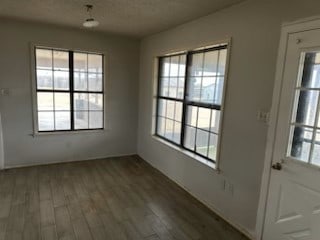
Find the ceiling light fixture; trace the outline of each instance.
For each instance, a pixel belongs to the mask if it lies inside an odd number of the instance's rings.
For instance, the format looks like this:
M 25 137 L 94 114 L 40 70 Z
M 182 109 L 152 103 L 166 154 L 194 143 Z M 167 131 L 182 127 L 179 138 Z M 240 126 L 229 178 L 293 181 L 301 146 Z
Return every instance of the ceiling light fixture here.
M 88 5 L 90 4 L 86 5 L 85 6 L 89 17 L 84 21 L 83 26 L 87 28 L 90 28 L 97 27 L 99 24 L 100 23 L 93 18 L 91 13 L 93 8 L 93 5 Z

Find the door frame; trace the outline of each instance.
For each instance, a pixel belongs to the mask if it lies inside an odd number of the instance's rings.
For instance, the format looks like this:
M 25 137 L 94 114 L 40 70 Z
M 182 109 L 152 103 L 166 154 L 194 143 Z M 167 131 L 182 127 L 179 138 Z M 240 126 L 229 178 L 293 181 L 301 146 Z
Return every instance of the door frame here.
M 3 135 L 3 131 L 1 117 L 1 112 L 0 114 L 0 170 L 4 169 L 4 148 Z
M 320 16 L 311 17 L 287 23 L 283 23 L 281 26 L 281 31 L 276 66 L 276 70 L 273 93 L 272 101 L 272 105 L 270 113 L 270 119 L 268 131 L 267 136 L 267 140 L 265 152 L 264 165 L 262 176 L 262 179 L 260 191 L 260 196 L 257 214 L 256 229 L 256 240 L 262 240 L 264 229 L 267 203 L 269 188 L 271 173 L 271 168 L 272 162 L 274 155 L 274 145 L 276 136 L 277 126 L 277 121 L 279 113 L 279 108 L 281 97 L 284 70 L 287 53 L 287 46 L 289 35 L 295 33 L 311 30 L 320 29 Z

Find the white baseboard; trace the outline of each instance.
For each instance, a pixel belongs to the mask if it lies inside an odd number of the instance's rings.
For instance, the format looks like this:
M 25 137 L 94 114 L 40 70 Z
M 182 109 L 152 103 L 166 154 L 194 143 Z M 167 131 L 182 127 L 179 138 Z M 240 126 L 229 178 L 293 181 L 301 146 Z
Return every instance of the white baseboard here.
M 63 161 L 53 161 L 42 163 L 37 163 L 39 162 L 33 163 L 29 163 L 16 165 L 8 166 L 4 166 L 4 169 L 9 169 L 26 167 L 39 166 L 55 164 L 65 163 L 78 162 L 96 160 L 100 160 L 104 159 L 121 157 L 137 155 L 137 153 L 130 153 L 126 154 L 113 155 L 105 156 L 100 156 L 91 158 L 81 159 L 75 159 Z

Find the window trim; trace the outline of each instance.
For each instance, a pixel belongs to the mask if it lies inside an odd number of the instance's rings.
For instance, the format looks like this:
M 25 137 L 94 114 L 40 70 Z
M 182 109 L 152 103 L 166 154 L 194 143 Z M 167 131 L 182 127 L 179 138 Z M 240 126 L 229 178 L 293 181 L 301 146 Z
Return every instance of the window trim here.
M 221 160 L 221 144 L 223 137 L 223 128 L 224 118 L 225 102 L 227 91 L 229 68 L 230 61 L 231 43 L 231 38 L 222 41 L 216 42 L 212 44 L 208 44 L 206 47 L 201 46 L 196 48 L 192 50 L 188 50 L 170 51 L 173 53 L 166 53 L 155 56 L 155 63 L 154 81 L 157 81 L 154 85 L 156 89 L 153 98 L 155 108 L 153 121 L 152 128 L 152 136 L 159 141 L 167 145 L 170 145 L 173 149 L 178 151 L 194 159 L 198 162 L 200 162 L 220 172 L 220 168 L 219 168 Z M 186 111 L 187 106 L 193 104 L 193 101 L 188 101 L 186 97 L 188 84 L 187 85 L 187 81 L 184 86 L 184 96 L 181 100 L 183 103 L 182 117 L 181 128 L 181 139 L 179 144 L 166 138 L 162 136 L 157 133 L 158 123 L 159 99 L 167 99 L 176 101 L 180 101 L 174 98 L 164 98 L 160 96 L 160 84 L 161 58 L 165 57 L 178 56 L 176 55 L 186 54 L 186 67 L 185 80 L 188 81 L 188 66 L 187 64 L 191 61 L 187 59 L 192 54 L 199 53 L 203 53 L 208 51 L 212 51 L 214 49 L 219 50 L 223 49 L 227 49 L 225 70 L 224 79 L 224 84 L 222 94 L 221 105 L 210 104 L 202 103 L 197 103 L 196 107 L 201 105 L 206 106 L 210 106 L 210 111 L 215 109 L 220 110 L 219 134 L 217 146 L 216 160 L 214 161 L 209 158 L 187 148 L 183 145 L 185 131 Z
M 71 134 L 86 133 L 101 133 L 109 130 L 108 125 L 107 117 L 108 103 L 107 85 L 108 83 L 107 78 L 108 73 L 106 73 L 108 56 L 106 52 L 102 50 L 90 50 L 74 48 L 66 46 L 55 46 L 55 44 L 42 44 L 30 43 L 30 53 L 31 59 L 30 63 L 31 71 L 31 83 L 32 105 L 33 131 L 30 135 L 34 137 L 38 136 L 53 135 Z M 52 50 L 65 51 L 69 53 L 69 64 L 70 62 L 70 52 L 74 53 L 75 52 L 80 53 L 97 54 L 102 55 L 102 66 L 103 70 L 102 75 L 102 91 L 98 93 L 103 94 L 103 128 L 85 129 L 56 130 L 44 131 L 38 131 L 38 119 L 37 98 L 37 94 L 38 90 L 37 88 L 36 53 L 36 48 L 48 49 Z M 70 85 L 70 90 L 67 91 L 63 90 L 47 90 L 52 92 L 66 92 L 70 93 L 70 98 L 73 93 Z M 69 82 L 71 85 L 73 82 L 73 74 L 71 74 L 71 68 L 68 73 L 70 77 Z M 72 107 L 70 110 L 70 114 L 71 122 L 73 117 Z M 73 92 L 86 93 L 86 91 L 75 91 Z M 70 101 L 70 106 L 73 105 Z M 46 90 L 40 90 L 45 92 Z M 95 93 L 94 91 L 91 93 Z

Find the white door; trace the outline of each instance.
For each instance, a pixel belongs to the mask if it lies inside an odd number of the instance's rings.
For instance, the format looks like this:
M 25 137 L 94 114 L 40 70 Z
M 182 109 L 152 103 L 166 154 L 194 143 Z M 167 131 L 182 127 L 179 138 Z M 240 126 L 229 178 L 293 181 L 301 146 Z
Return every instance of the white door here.
M 320 240 L 320 118 L 319 114 L 320 104 L 320 29 L 288 34 L 286 54 L 283 73 L 281 93 L 274 146 L 273 163 L 271 174 L 264 230 L 263 235 L 263 240 Z

